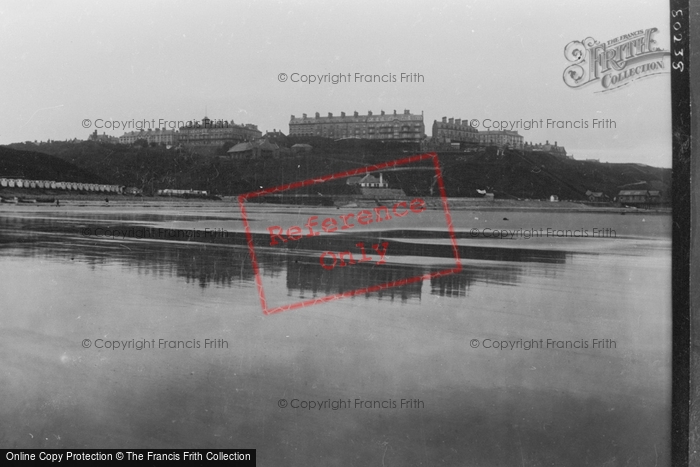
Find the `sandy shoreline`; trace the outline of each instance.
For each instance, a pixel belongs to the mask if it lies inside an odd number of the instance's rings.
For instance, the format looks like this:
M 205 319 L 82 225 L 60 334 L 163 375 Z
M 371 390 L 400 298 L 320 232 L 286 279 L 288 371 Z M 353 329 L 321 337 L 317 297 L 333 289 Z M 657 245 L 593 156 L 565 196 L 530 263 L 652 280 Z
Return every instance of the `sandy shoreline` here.
M 23 230 L 60 231 L 79 233 L 86 229 L 106 235 L 105 229 L 126 240 L 139 238 L 134 229 L 159 229 L 155 239 L 172 239 L 171 231 L 178 233 L 177 238 L 184 232 L 217 232 L 217 243 L 226 243 L 226 237 L 246 232 L 245 217 L 251 233 L 267 238 L 273 232 L 285 233 L 296 225 L 305 233 L 307 222 L 315 223 L 319 235 L 332 237 L 343 236 L 384 235 L 399 239 L 397 235 L 414 238 L 420 243 L 435 243 L 429 238 L 447 240 L 448 223 L 446 213 L 430 200 L 426 211 L 362 225 L 353 221 L 364 210 L 376 214 L 370 206 L 327 207 L 253 203 L 246 203 L 244 217 L 237 200 L 217 201 L 177 201 L 109 202 L 62 202 L 60 206 L 43 204 L 0 204 L 0 216 L 7 219 L 7 225 Z M 556 203 L 540 203 L 544 206 L 524 206 L 517 208 L 504 203 L 455 207 L 449 199 L 451 229 L 455 234 L 459 244 L 486 246 L 557 249 L 607 249 L 623 239 L 652 239 L 670 241 L 672 226 L 671 212 L 616 208 L 601 209 L 580 205 L 578 209 L 549 206 Z M 325 233 L 320 226 L 325 219 L 332 218 L 342 226 L 342 216 L 350 216 L 352 228 Z
M 110 212 L 110 208 L 145 209 L 184 209 L 227 210 L 231 208 L 239 209 L 238 196 L 227 196 L 219 200 L 185 199 L 180 198 L 146 197 L 135 198 L 119 195 L 112 197 L 104 195 L 96 195 L 60 197 L 40 196 L 36 197 L 26 196 L 26 200 L 36 200 L 36 202 L 0 203 L 0 212 L 9 211 L 17 212 L 23 210 L 35 211 L 42 208 L 54 210 L 68 207 L 73 208 L 104 208 L 105 212 Z M 647 209 L 618 206 L 593 206 L 581 203 L 567 201 L 553 202 L 534 200 L 521 201 L 507 200 L 486 200 L 475 198 L 448 198 L 448 206 L 451 211 L 472 210 L 517 212 L 522 211 L 562 212 L 623 213 L 670 214 L 672 208 L 662 207 Z M 321 206 L 265 203 L 253 203 L 247 202 L 246 206 L 255 206 L 286 209 L 325 209 Z M 425 198 L 429 210 L 442 210 L 442 201 L 438 198 Z M 373 200 L 361 200 L 351 204 L 347 207 L 374 207 L 377 203 Z M 380 200 L 383 205 L 391 206 L 396 200 Z M 52 199 L 59 200 L 60 206 L 55 206 L 55 202 L 45 202 Z M 8 194 L 0 194 L 3 200 L 11 198 Z

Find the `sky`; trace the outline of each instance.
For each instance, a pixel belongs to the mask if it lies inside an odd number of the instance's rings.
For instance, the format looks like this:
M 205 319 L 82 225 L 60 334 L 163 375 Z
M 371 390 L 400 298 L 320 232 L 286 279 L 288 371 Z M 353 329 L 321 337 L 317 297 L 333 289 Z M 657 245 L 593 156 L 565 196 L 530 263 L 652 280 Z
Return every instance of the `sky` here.
M 529 142 L 555 141 L 577 159 L 597 159 L 608 162 L 633 162 L 671 168 L 671 132 L 670 75 L 666 73 L 638 80 L 615 91 L 601 93 L 599 83 L 573 90 L 561 78 L 568 64 L 563 51 L 568 43 L 590 37 L 603 42 L 635 31 L 658 27 L 655 39 L 659 47 L 670 50 L 668 0 L 581 1 L 555 0 L 524 2 L 519 0 L 455 1 L 217 1 L 3 1 L 0 5 L 0 144 L 27 141 L 86 139 L 93 130 L 119 137 L 126 130 L 109 128 L 112 122 L 142 122 L 164 123 L 209 118 L 256 124 L 263 133 L 275 129 L 288 133 L 290 116 L 351 112 L 423 113 L 427 135 L 431 134 L 433 121 L 446 117 L 477 120 L 482 131 L 490 121 L 542 120 L 544 128 L 516 129 Z M 349 74 L 353 80 L 336 84 L 291 82 L 302 75 Z M 355 74 L 396 76 L 396 82 L 354 82 Z M 547 120 L 589 123 L 587 128 L 546 128 Z M 594 119 L 611 119 L 616 128 L 590 128 Z M 422 82 L 400 82 L 401 73 L 420 73 Z

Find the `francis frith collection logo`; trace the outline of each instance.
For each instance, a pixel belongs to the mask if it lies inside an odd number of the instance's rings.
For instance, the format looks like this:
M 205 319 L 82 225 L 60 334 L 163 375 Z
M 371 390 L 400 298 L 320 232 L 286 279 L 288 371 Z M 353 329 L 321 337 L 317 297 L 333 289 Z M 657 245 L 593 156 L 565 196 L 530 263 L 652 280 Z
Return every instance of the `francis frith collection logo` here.
M 613 90 L 629 84 L 638 79 L 670 72 L 667 58 L 671 56 L 669 52 L 658 47 L 653 37 L 658 31 L 657 27 L 644 30 L 640 30 L 611 39 L 605 42 L 600 42 L 590 37 L 580 41 L 571 41 L 564 49 L 565 58 L 572 63 L 564 70 L 563 79 L 567 86 L 576 89 L 598 82 L 603 89 L 595 92 L 604 92 Z

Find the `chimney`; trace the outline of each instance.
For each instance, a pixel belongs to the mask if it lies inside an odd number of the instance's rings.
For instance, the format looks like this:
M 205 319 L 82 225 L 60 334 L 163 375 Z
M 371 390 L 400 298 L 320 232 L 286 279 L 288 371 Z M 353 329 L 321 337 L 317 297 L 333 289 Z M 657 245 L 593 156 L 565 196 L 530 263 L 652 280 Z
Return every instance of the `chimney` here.
M 396 115 L 397 113 L 397 112 L 394 108 L 393 114 Z
M 557 141 L 555 141 L 554 146 L 557 147 Z
M 454 123 L 454 118 L 449 118 L 449 123 L 452 124 Z
M 345 117 L 345 115 L 346 117 L 345 112 L 341 112 L 341 117 Z
M 410 110 L 406 110 L 408 109 L 404 110 L 404 115 L 408 115 L 410 114 Z
M 381 113 L 382 117 L 383 116 L 385 115 L 385 111 L 382 110 Z
M 461 119 L 456 119 L 455 121 L 456 125 L 461 125 Z
M 372 111 L 368 111 L 368 116 L 372 116 Z
M 331 117 L 333 117 L 333 115 L 330 111 L 328 114 L 329 119 Z
M 447 117 L 442 117 L 442 123 L 447 123 Z
M 354 111 L 354 117 L 358 117 L 358 112 L 356 111 Z
M 316 112 L 315 114 L 315 118 L 318 118 L 316 119 L 320 118 L 320 116 L 319 112 Z
M 307 114 L 304 113 L 303 116 L 304 120 L 305 119 L 307 118 Z

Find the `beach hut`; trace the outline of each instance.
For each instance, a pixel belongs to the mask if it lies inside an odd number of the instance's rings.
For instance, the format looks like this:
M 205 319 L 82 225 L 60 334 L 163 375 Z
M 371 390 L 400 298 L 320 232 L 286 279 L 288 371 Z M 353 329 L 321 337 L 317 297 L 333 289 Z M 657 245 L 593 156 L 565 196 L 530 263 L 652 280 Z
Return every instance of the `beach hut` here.
M 132 195 L 140 195 L 142 194 L 142 190 L 136 187 L 127 187 L 125 191 L 126 191 L 127 194 Z
M 8 185 L 8 180 L 6 179 L 0 179 L 0 186 L 5 187 L 9 186 Z
M 24 187 L 23 186 L 23 181 L 18 179 L 16 180 L 15 181 L 15 187 L 20 188 Z

